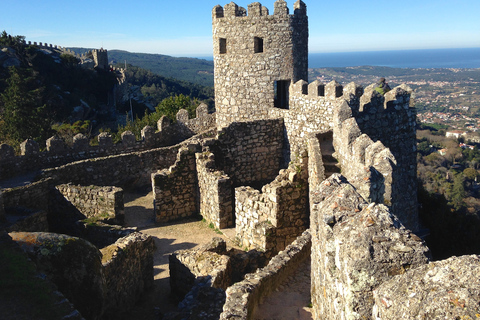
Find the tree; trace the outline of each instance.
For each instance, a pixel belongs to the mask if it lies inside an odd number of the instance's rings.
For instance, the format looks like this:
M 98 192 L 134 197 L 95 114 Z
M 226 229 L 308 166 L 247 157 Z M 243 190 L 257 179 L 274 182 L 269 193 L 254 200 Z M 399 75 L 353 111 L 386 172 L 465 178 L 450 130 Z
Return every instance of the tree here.
M 0 96 L 0 141 L 8 143 L 12 145 L 17 145 L 26 139 L 32 138 L 38 141 L 46 140 L 51 133 L 51 122 L 46 113 L 46 106 L 41 104 L 41 94 L 42 88 L 38 88 L 33 70 L 27 69 L 19 69 L 15 67 L 10 67 L 9 72 L 9 77 L 6 82 L 7 86 L 4 92 Z

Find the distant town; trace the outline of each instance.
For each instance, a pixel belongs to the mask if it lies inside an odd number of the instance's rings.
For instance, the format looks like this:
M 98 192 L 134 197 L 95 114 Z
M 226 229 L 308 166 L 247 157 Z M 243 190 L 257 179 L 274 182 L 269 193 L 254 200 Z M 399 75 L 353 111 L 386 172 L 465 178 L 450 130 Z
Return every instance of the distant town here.
M 411 69 L 361 66 L 363 67 L 309 69 L 309 76 L 310 80 L 318 80 L 325 83 L 335 79 L 345 85 L 352 81 L 365 86 L 377 81 L 379 77 L 386 77 L 391 87 L 404 83 L 408 85 L 415 90 L 415 104 L 420 122 L 427 124 L 433 124 L 445 126 L 446 131 L 458 131 L 464 134 L 470 133 L 469 136 L 477 136 L 480 128 L 480 69 L 460 69 L 456 68 L 446 69 Z

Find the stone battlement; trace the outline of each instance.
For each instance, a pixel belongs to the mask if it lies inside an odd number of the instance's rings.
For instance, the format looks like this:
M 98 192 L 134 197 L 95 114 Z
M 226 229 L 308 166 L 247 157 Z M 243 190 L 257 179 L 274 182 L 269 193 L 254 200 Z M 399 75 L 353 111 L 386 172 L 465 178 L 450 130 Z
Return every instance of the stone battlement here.
M 219 5 L 215 6 L 212 11 L 212 18 L 214 19 L 244 17 L 256 18 L 269 16 L 269 11 L 266 7 L 261 5 L 259 2 L 255 2 L 248 5 L 248 11 L 244 8 L 239 6 L 233 2 L 231 2 L 223 7 Z M 274 4 L 274 16 L 289 16 L 289 10 L 286 1 L 282 0 L 277 0 Z M 297 1 L 294 5 L 294 15 L 299 15 L 306 16 L 306 5 L 301 1 Z
M 6 144 L 0 144 L 0 179 L 5 179 L 31 171 L 58 166 L 80 160 L 146 150 L 157 147 L 172 145 L 212 127 L 215 120 L 215 114 L 208 114 L 206 105 L 202 104 L 197 109 L 197 118 L 189 119 L 185 109 L 178 112 L 176 123 L 170 124 L 169 118 L 163 117 L 157 122 L 157 129 L 147 126 L 141 131 L 141 140 L 137 140 L 134 134 L 129 131 L 122 133 L 120 142 L 114 143 L 111 134 L 104 132 L 99 134 L 96 138 L 98 145 L 90 145 L 88 138 L 81 133 L 74 136 L 72 145 L 69 145 L 59 137 L 54 136 L 45 141 L 46 149 L 42 151 L 38 143 L 30 139 L 23 142 L 20 147 L 20 154 L 15 154 L 14 148 Z

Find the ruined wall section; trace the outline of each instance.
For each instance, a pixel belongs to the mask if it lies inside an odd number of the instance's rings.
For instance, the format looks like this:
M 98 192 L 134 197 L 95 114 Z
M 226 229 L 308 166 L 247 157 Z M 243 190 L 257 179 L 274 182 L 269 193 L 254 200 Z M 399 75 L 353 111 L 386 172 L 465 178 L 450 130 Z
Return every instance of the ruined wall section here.
M 427 263 L 429 259 L 429 250 L 417 236 L 405 228 L 395 216 L 383 205 L 366 202 L 342 176 L 334 174 L 311 193 L 313 206 L 311 212 L 312 256 L 312 284 L 311 291 L 314 319 L 371 319 L 374 302 L 374 291 L 383 283 L 390 280 L 395 276 Z
M 122 133 L 120 142 L 114 143 L 111 135 L 105 132 L 97 136 L 98 145 L 90 145 L 88 138 L 82 134 L 77 134 L 73 139 L 72 145 L 67 145 L 61 138 L 54 136 L 46 140 L 46 151 L 41 151 L 38 143 L 30 139 L 23 142 L 20 147 L 20 155 L 16 155 L 13 147 L 6 144 L 0 144 L 0 179 L 4 179 L 36 170 L 55 167 L 82 160 L 148 150 L 161 147 L 170 146 L 215 127 L 215 114 L 208 114 L 207 106 L 203 104 L 197 108 L 197 118 L 189 119 L 187 110 L 180 110 L 177 116 L 177 122 L 172 125 L 168 118 L 162 117 L 157 124 L 157 129 L 147 126 L 141 131 L 141 139 L 137 140 L 134 134 L 129 131 Z
M 273 120 L 263 120 L 247 122 L 235 122 L 217 132 L 218 145 L 211 147 L 214 154 L 218 170 L 223 170 L 232 180 L 233 186 L 247 185 L 257 182 L 269 182 L 276 178 L 279 171 L 282 160 L 283 136 L 283 120 L 279 119 Z
M 152 237 L 139 232 L 135 232 L 117 240 L 114 244 L 101 249 L 102 259 L 103 274 L 105 278 L 106 291 L 105 314 L 110 317 L 117 317 L 129 310 L 140 300 L 147 291 L 153 289 L 154 285 L 154 277 L 153 258 L 155 250 L 155 245 Z
M 213 223 L 215 228 L 222 229 L 234 226 L 233 191 L 232 181 L 224 172 L 216 169 L 215 160 L 215 155 L 208 150 L 196 154 L 196 161 L 197 175 L 199 187 L 200 203 L 200 215 L 209 223 Z
M 193 144 L 186 147 L 179 148 L 176 161 L 169 169 L 164 169 L 159 172 L 152 174 L 152 184 L 155 200 L 155 221 L 162 223 L 189 217 L 198 213 L 198 186 L 196 170 L 195 153 L 200 146 Z
M 248 16 L 246 10 L 232 2 L 223 7 L 217 6 L 213 8 L 212 17 L 214 53 L 215 82 L 215 104 L 217 112 L 217 127 L 223 127 L 235 121 L 248 121 L 268 118 L 268 109 L 273 107 L 275 98 L 275 82 L 280 80 L 295 82 L 301 79 L 308 80 L 308 21 L 305 4 L 301 1 L 296 1 L 294 14 L 290 15 L 286 2 L 279 0 L 274 3 L 275 8 L 273 14 L 269 16 L 269 11 L 258 2 L 253 3 L 248 6 Z
M 265 252 L 267 257 L 271 257 L 291 243 L 309 226 L 308 205 L 308 173 L 307 164 L 309 159 L 305 156 L 292 163 L 288 169 L 282 170 L 273 182 L 262 187 L 261 192 L 250 187 L 239 187 L 235 189 L 236 237 L 242 247 L 249 249 L 255 249 Z
M 121 224 L 124 220 L 124 198 L 123 189 L 114 187 L 83 186 L 67 184 L 57 185 L 56 189 L 73 205 L 87 218 L 92 218 L 95 220 L 106 220 L 115 221 Z

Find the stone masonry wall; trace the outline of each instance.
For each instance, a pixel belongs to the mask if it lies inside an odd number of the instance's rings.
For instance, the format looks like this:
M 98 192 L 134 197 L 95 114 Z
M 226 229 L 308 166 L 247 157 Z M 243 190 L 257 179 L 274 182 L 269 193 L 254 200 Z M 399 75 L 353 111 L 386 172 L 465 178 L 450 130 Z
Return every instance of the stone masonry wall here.
M 102 220 L 110 220 L 120 222 L 124 222 L 124 206 L 123 191 L 121 188 L 113 187 L 79 186 L 68 184 L 56 186 L 57 190 L 71 203 L 87 218 L 92 218 Z
M 266 119 L 268 115 L 268 109 L 274 106 L 275 92 L 275 81 L 290 81 L 307 80 L 308 62 L 308 21 L 305 4 L 301 1 L 297 1 L 294 5 L 294 14 L 290 15 L 286 1 L 279 0 L 274 3 L 274 12 L 270 16 L 268 9 L 257 2 L 248 5 L 248 11 L 232 2 L 223 7 L 219 6 L 214 7 L 212 13 L 213 42 L 215 77 L 215 104 L 217 112 L 217 127 L 223 127 L 233 122 Z
M 98 145 L 90 145 L 86 136 L 79 134 L 73 138 L 73 145 L 69 146 L 60 138 L 54 136 L 46 141 L 46 151 L 41 152 L 38 144 L 31 139 L 24 141 L 21 145 L 21 154 L 16 156 L 13 147 L 5 144 L 0 144 L 0 179 L 4 179 L 28 172 L 41 169 L 61 166 L 75 161 L 142 151 L 172 145 L 180 142 L 215 126 L 215 114 L 208 114 L 208 107 L 202 103 L 197 109 L 197 118 L 188 119 L 188 112 L 185 118 L 185 110 L 180 110 L 177 123 L 171 124 L 169 118 L 163 117 L 157 122 L 157 129 L 148 126 L 143 129 L 141 140 L 137 141 L 135 136 L 130 130 L 123 133 L 121 142 L 114 144 L 111 136 L 107 133 L 102 133 L 97 137 Z
M 118 240 L 113 244 L 100 250 L 103 256 L 102 258 L 103 272 L 106 282 L 106 298 L 105 315 L 109 317 L 118 317 L 133 307 L 146 291 L 153 289 L 154 285 L 153 262 L 153 257 L 155 249 L 153 238 L 139 232 L 135 232 Z
M 309 258 L 311 250 L 311 237 L 309 232 L 306 231 L 270 261 L 267 266 L 254 273 L 247 274 L 244 280 L 233 285 L 226 290 L 226 300 L 220 320 L 244 320 L 251 319 L 257 306 L 261 303 L 262 299 L 274 291 L 283 280 L 296 271 L 299 265 Z
M 233 192 L 233 188 L 231 180 L 223 171 L 216 170 L 215 159 L 215 155 L 209 151 L 196 154 L 196 161 L 197 175 L 199 187 L 199 198 L 200 215 L 209 223 L 213 223 L 215 228 L 222 229 L 234 226 Z
M 428 262 L 429 250 L 417 236 L 405 228 L 395 216 L 391 214 L 386 206 L 372 203 L 368 204 L 341 175 L 335 174 L 321 183 L 320 187 L 310 193 L 312 198 L 311 224 L 312 244 L 312 284 L 311 291 L 314 319 L 371 319 L 374 302 L 374 291 L 378 286 L 394 277 Z
M 155 204 L 156 222 L 164 223 L 170 221 L 189 217 L 198 213 L 198 185 L 196 173 L 195 152 L 199 150 L 199 145 L 192 144 L 187 147 L 180 148 L 178 152 L 176 162 L 169 168 L 152 174 L 152 187 L 154 192 Z
M 218 131 L 217 135 L 218 147 L 211 146 L 211 150 L 215 155 L 215 159 L 218 169 L 224 171 L 232 180 L 234 186 L 246 185 L 257 182 L 271 181 L 277 176 L 282 160 L 283 136 L 283 120 L 275 119 L 277 120 L 264 120 L 248 122 L 236 122 Z
M 179 144 L 170 147 L 156 148 L 146 151 L 125 154 L 86 160 L 76 162 L 52 169 L 47 169 L 43 171 L 43 177 L 53 177 L 56 185 L 60 184 L 69 183 L 83 185 L 106 185 L 126 188 L 124 187 L 144 186 L 151 185 L 151 173 L 169 167 L 175 163 L 178 150 L 183 146 L 193 143 L 198 143 L 198 140 L 213 133 L 207 132 L 191 138 Z
M 239 187 L 235 189 L 236 236 L 242 247 L 247 248 L 254 248 L 265 252 L 267 257 L 271 257 L 278 252 L 282 250 L 304 231 L 308 228 L 308 179 L 307 164 L 308 158 L 305 156 L 292 163 L 288 169 L 282 170 L 273 182 L 264 186 L 261 192 L 250 187 Z
M 316 81 L 309 84 L 304 80 L 300 80 L 289 87 L 289 109 L 269 108 L 269 116 L 275 118 L 283 118 L 285 123 L 287 144 L 285 147 L 287 154 L 294 155 L 305 149 L 306 141 L 308 135 L 314 133 L 324 132 L 332 130 L 334 109 L 342 98 L 343 92 L 343 87 L 334 80 L 326 85 Z

